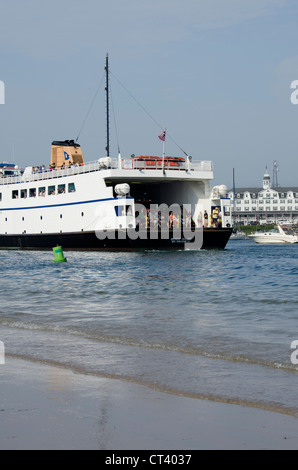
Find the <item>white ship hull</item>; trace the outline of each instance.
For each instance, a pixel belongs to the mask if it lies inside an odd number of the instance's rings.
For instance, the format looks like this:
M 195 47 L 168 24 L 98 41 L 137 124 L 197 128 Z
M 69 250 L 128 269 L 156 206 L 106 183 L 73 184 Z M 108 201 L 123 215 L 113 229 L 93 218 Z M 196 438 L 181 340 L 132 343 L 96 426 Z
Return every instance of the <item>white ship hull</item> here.
M 209 227 L 204 229 L 203 247 L 224 248 L 231 234 L 230 202 L 212 191 L 210 185 L 213 175 L 212 162 L 201 162 L 195 166 L 185 163 L 174 168 L 146 167 L 146 162 L 119 159 L 107 168 L 100 161 L 64 169 L 35 173 L 29 168 L 23 173 L 0 178 L 0 248 L 33 249 L 50 249 L 60 243 L 64 249 L 77 249 L 94 250 L 111 249 L 164 248 L 181 248 L 186 241 L 182 230 L 186 223 L 182 214 L 178 217 L 181 230 L 180 238 L 170 227 L 168 237 L 163 234 L 164 229 L 148 219 L 142 227 L 138 225 L 138 219 L 134 215 L 141 204 L 148 209 L 165 204 L 169 207 L 180 205 L 182 211 L 187 206 L 192 208 L 192 226 L 199 224 L 200 216 L 206 209 L 209 215 L 214 207 L 218 205 L 223 214 L 220 228 Z M 129 192 L 126 196 L 117 195 L 115 189 L 118 184 L 128 184 Z M 129 231 L 139 234 L 132 238 Z

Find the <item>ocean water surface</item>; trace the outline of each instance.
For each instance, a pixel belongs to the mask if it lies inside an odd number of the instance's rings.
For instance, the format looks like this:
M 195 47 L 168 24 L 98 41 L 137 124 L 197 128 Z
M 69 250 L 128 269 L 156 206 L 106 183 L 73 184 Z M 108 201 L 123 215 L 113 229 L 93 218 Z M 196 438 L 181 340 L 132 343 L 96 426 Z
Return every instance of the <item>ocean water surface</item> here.
M 4 343 L 6 357 L 17 357 L 68 368 L 81 373 L 133 382 L 165 392 L 185 396 L 241 404 L 290 414 L 298 417 L 298 400 L 296 390 L 298 366 L 291 362 L 291 343 L 298 339 L 298 245 L 280 246 L 257 245 L 249 240 L 229 242 L 225 250 L 177 251 L 122 253 L 66 252 L 67 263 L 54 264 L 52 252 L 0 251 L 0 270 L 2 279 L 0 285 L 0 340 Z

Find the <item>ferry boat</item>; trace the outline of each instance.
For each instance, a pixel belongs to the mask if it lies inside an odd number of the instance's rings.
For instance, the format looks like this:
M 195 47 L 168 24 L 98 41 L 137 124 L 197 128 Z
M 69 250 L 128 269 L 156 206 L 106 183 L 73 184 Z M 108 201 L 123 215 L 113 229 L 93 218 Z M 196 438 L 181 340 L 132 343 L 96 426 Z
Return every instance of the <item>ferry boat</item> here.
M 51 249 L 59 244 L 65 250 L 125 250 L 148 249 L 184 249 L 192 246 L 198 231 L 202 237 L 200 248 L 225 248 L 232 232 L 230 199 L 226 197 L 227 190 L 225 186 L 210 187 L 213 176 L 213 166 L 211 161 L 192 162 L 191 157 L 141 156 L 122 158 L 121 153 L 114 159 L 108 155 L 93 162 L 85 162 L 81 146 L 73 140 L 52 141 L 50 167 L 27 167 L 22 170 L 13 164 L 0 163 L 0 249 L 21 249 L 34 250 Z M 208 215 L 208 223 L 204 222 L 205 210 Z M 218 212 L 215 219 L 210 219 L 213 212 Z

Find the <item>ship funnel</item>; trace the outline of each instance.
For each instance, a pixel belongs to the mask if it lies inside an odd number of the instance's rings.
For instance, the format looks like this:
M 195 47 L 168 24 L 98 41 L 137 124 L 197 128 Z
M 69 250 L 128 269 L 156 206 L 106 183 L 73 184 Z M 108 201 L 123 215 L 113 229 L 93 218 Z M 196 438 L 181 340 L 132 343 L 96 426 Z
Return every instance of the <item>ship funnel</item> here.
M 63 141 L 53 141 L 51 149 L 51 164 L 52 168 L 66 168 L 72 165 L 79 165 L 84 164 L 84 160 L 82 152 L 80 145 L 74 142 L 74 140 L 67 140 Z

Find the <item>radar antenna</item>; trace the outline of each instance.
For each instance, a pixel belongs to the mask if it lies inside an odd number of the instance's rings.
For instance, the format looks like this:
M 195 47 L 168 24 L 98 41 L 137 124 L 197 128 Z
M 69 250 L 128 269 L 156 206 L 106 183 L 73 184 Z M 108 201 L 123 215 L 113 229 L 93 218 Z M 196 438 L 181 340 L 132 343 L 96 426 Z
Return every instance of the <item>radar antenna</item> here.
M 279 171 L 278 167 L 278 163 L 279 162 L 275 161 L 273 163 L 273 186 L 274 188 L 278 188 L 279 184 L 278 186 L 278 171 Z

